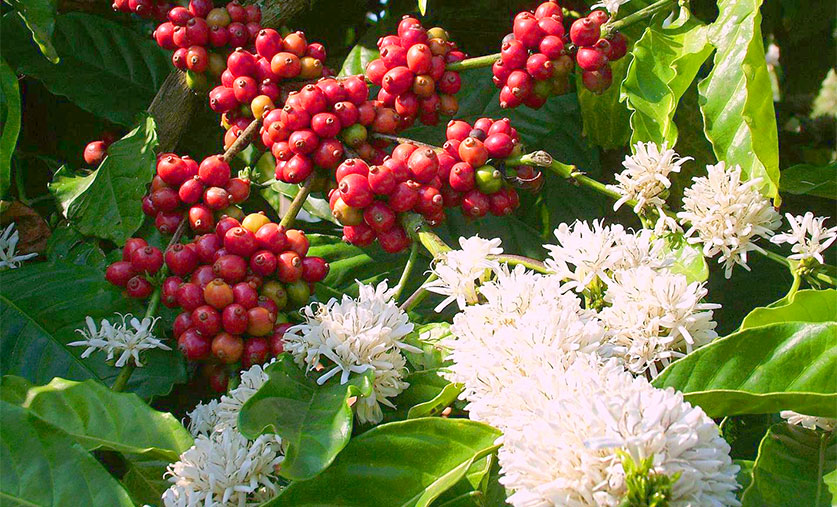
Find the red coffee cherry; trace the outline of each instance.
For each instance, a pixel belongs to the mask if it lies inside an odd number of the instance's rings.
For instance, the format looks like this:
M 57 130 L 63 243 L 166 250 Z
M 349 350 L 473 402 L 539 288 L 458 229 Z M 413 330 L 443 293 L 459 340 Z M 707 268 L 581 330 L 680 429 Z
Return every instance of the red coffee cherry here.
M 267 223 L 259 228 L 255 234 L 256 241 L 259 248 L 271 251 L 275 254 L 279 254 L 288 249 L 288 243 L 285 228 L 274 223 Z
M 266 276 L 272 273 L 276 270 L 277 260 L 275 255 L 268 250 L 262 250 L 254 253 L 249 262 L 250 268 L 254 273 L 262 276 Z
M 482 142 L 477 139 L 472 137 L 468 137 L 460 144 L 458 152 L 461 160 L 468 163 L 474 167 L 479 167 L 485 164 L 488 158 L 488 151 Z
M 193 361 L 205 360 L 209 357 L 211 349 L 211 344 L 210 337 L 202 336 L 195 328 L 191 328 L 182 333 L 178 338 L 178 347 L 188 360 Z
M 189 274 L 196 268 L 199 261 L 197 253 L 192 249 L 180 244 L 176 244 L 168 248 L 165 254 L 165 262 L 168 267 L 170 272 L 177 276 L 183 277 Z
M 134 277 L 137 273 L 130 261 L 118 261 L 109 265 L 104 276 L 108 282 L 119 287 L 125 287 L 130 279 Z
M 181 312 L 175 319 L 173 325 L 173 333 L 176 339 L 179 336 L 188 329 L 192 327 L 191 316 L 191 312 Z
M 233 303 L 225 307 L 222 312 L 222 323 L 223 329 L 227 332 L 235 335 L 239 335 L 246 332 L 248 324 L 247 308 L 242 305 L 237 303 Z
M 226 185 L 230 178 L 231 170 L 229 164 L 216 154 L 203 160 L 200 165 L 198 176 L 203 183 L 208 186 L 213 186 L 222 187 Z
M 328 263 L 322 257 L 305 257 L 302 261 L 302 278 L 304 281 L 313 283 L 322 281 L 328 274 L 330 268 Z
M 139 299 L 144 299 L 150 296 L 153 290 L 153 287 L 150 282 L 140 275 L 136 275 L 129 279 L 125 287 L 127 295 L 132 298 Z
M 136 250 L 146 247 L 147 243 L 144 239 L 140 238 L 131 238 L 127 239 L 122 252 L 122 261 L 130 261 L 133 254 Z
M 375 239 L 375 232 L 369 226 L 364 223 L 356 225 L 343 227 L 343 239 L 349 243 L 358 246 L 369 246 Z
M 257 305 L 259 295 L 256 289 L 250 284 L 246 282 L 240 282 L 233 286 L 234 300 L 236 304 L 239 304 L 245 308 L 249 309 Z
M 84 159 L 87 164 L 96 167 L 102 162 L 106 155 L 107 145 L 102 141 L 93 141 L 86 145 L 83 154 Z
M 254 233 L 242 227 L 234 227 L 226 232 L 224 238 L 224 247 L 229 253 L 245 257 L 249 257 L 257 248 L 257 241 Z
M 248 321 L 247 334 L 254 336 L 264 336 L 270 334 L 272 331 L 275 318 L 275 314 L 271 314 L 267 309 L 257 306 L 247 311 Z
M 216 279 L 209 283 L 203 290 L 203 297 L 206 303 L 219 310 L 233 303 L 234 299 L 232 288 L 221 279 Z
M 277 257 L 277 278 L 284 283 L 291 283 L 300 279 L 302 275 L 302 260 L 298 253 L 289 250 L 284 252 Z
M 244 351 L 244 340 L 239 336 L 232 335 L 227 332 L 221 332 L 214 336 L 211 343 L 211 352 L 214 357 L 224 364 L 232 364 L 238 362 L 242 356 Z
M 295 252 L 301 256 L 299 257 L 305 257 L 309 248 L 309 242 L 303 230 L 290 229 L 286 231 L 286 237 L 288 241 L 288 249 Z
M 374 199 L 374 195 L 369 186 L 367 178 L 357 174 L 348 174 L 340 182 L 338 187 L 343 200 L 347 205 L 358 208 L 363 208 L 371 204 Z
M 571 25 L 570 32 L 570 38 L 573 43 L 578 46 L 592 46 L 600 38 L 600 24 L 588 17 L 578 19 Z
M 377 233 L 377 239 L 383 250 L 389 253 L 397 253 L 405 249 L 409 246 L 410 240 L 403 228 L 399 225 L 397 225 L 386 231 Z
M 479 218 L 485 215 L 489 210 L 490 204 L 487 195 L 483 194 L 476 189 L 472 189 L 463 196 L 462 207 L 463 213 L 467 216 L 474 218 Z
M 249 368 L 256 364 L 262 364 L 266 361 L 270 351 L 270 346 L 268 340 L 264 338 L 249 338 L 244 345 L 244 351 L 241 358 L 242 366 L 244 368 Z
M 227 254 L 220 257 L 213 263 L 213 271 L 216 276 L 231 284 L 234 284 L 244 280 L 247 272 L 247 262 L 241 257 L 237 255 Z
M 134 270 L 138 273 L 144 273 L 155 274 L 163 266 L 163 254 L 158 248 L 151 246 L 145 246 L 134 251 L 131 257 L 131 264 Z
M 387 204 L 381 201 L 376 201 L 364 210 L 363 215 L 364 222 L 377 232 L 382 232 L 390 229 L 397 223 L 397 215 Z
M 413 179 L 421 183 L 427 183 L 433 179 L 438 173 L 439 163 L 436 153 L 430 148 L 422 148 L 414 151 L 410 156 L 407 164 Z
M 204 336 L 213 336 L 221 331 L 221 314 L 214 308 L 208 305 L 204 305 L 193 310 L 191 317 L 192 323 L 195 329 Z

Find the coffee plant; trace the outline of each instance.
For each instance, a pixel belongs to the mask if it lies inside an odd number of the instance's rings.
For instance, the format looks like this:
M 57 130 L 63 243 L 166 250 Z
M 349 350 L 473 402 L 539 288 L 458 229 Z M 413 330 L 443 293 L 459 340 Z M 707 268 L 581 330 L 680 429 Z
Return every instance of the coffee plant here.
M 835 12 L 778 0 L 459 0 L 263 0 L 115 0 L 18 0 L 2 3 L 0 77 L 0 374 L 0 505 L 296 506 L 305 505 L 402 506 L 828 506 L 837 502 L 837 229 L 832 218 L 837 197 Z

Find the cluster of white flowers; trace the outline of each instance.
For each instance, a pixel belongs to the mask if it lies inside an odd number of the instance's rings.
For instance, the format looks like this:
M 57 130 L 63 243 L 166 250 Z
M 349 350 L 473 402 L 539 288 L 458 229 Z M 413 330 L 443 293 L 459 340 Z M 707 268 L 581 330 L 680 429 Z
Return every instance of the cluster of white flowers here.
M 604 8 L 613 16 L 616 15 L 620 6 L 626 4 L 630 0 L 603 0 L 591 6 L 591 9 Z
M 786 243 L 792 245 L 791 249 L 793 253 L 789 258 L 801 261 L 815 259 L 821 264 L 825 263 L 822 253 L 831 246 L 837 238 L 837 227 L 827 228 L 823 224 L 829 217 L 815 217 L 813 213 L 808 212 L 803 216 L 794 216 L 789 213 L 785 215 L 791 229 L 787 232 L 775 235 L 771 238 L 771 242 L 778 244 Z
M 738 264 L 749 270 L 746 254 L 750 251 L 764 251 L 754 242 L 760 237 L 769 238 L 780 224 L 780 216 L 773 208 L 770 201 L 758 191 L 763 179 L 757 178 L 742 182 L 742 170 L 737 164 L 727 169 L 723 161 L 715 165 L 707 165 L 707 176 L 693 178 L 693 185 L 684 191 L 683 210 L 676 215 L 689 229 L 685 232 L 690 244 L 703 244 L 703 256 L 710 257 L 720 254 L 719 263 L 724 263 L 726 277 L 730 278 L 734 265 Z
M 422 352 L 417 348 L 409 345 L 402 340 L 414 329 L 406 313 L 392 300 L 393 292 L 385 281 L 376 286 L 358 283 L 359 295 L 357 299 L 345 296 L 341 300 L 333 299 L 325 304 L 315 303 L 301 310 L 305 322 L 289 328 L 284 337 L 286 350 L 292 354 L 296 362 L 310 370 L 325 368 L 324 374 L 318 378 L 318 383 L 322 384 L 339 373 L 341 383 L 346 383 L 352 373 L 362 373 L 368 370 L 374 370 L 373 394 L 358 401 L 356 413 L 360 421 L 376 423 L 382 420 L 381 404 L 394 407 L 390 400 L 410 385 L 401 378 L 406 372 L 406 363 L 401 351 Z
M 729 455 L 730 447 L 720 435 L 718 427 L 702 410 L 684 401 L 682 395 L 672 390 L 655 389 L 645 378 L 634 378 L 613 361 L 601 365 L 593 356 L 579 356 L 568 366 L 543 368 L 508 386 L 504 398 L 520 399 L 514 406 L 522 408 L 506 418 L 499 456 L 502 474 L 501 483 L 514 492 L 507 501 L 515 506 L 586 505 L 617 506 L 626 492 L 625 476 L 617 450 L 624 451 L 636 461 L 651 456 L 655 473 L 681 476 L 673 485 L 671 505 L 740 505 L 735 496 L 737 466 L 733 465 Z
M 101 320 L 101 326 L 97 329 L 95 322 L 90 316 L 86 317 L 86 323 L 87 327 L 75 330 L 85 339 L 68 343 L 72 346 L 84 346 L 88 348 L 81 354 L 81 358 L 88 358 L 94 351 L 101 350 L 106 351 L 108 362 L 118 355 L 115 366 L 123 367 L 131 357 L 138 368 L 142 366 L 139 355 L 143 351 L 156 348 L 167 350 L 172 350 L 153 334 L 153 328 L 159 318 L 144 317 L 141 321 L 130 314 L 123 315 L 117 314 L 121 320 L 114 324 L 105 319 Z
M 0 269 L 5 268 L 14 269 L 19 267 L 22 262 L 35 257 L 38 253 L 32 253 L 21 255 L 17 255 L 15 251 L 19 238 L 19 233 L 15 228 L 15 224 L 13 221 L 5 228 L 0 236 Z
M 424 288 L 431 292 L 446 296 L 445 299 L 434 309 L 438 312 L 455 301 L 461 311 L 468 304 L 477 303 L 477 283 L 485 278 L 487 272 L 496 271 L 499 267 L 499 263 L 490 257 L 502 254 L 503 250 L 500 246 L 501 240 L 497 238 L 488 240 L 475 236 L 470 238 L 459 238 L 461 250 L 448 250 L 442 256 L 435 260 L 431 270 L 436 279 L 425 284 Z
M 780 411 L 780 417 L 786 420 L 789 424 L 798 425 L 811 430 L 820 429 L 826 431 L 831 431 L 837 428 L 837 419 L 805 415 L 790 410 Z
M 673 149 L 669 149 L 665 142 L 660 148 L 653 142 L 645 143 L 639 142 L 634 145 L 634 154 L 626 157 L 622 165 L 626 169 L 614 176 L 619 184 L 607 186 L 622 196 L 613 206 L 615 211 L 628 201 L 636 201 L 633 209 L 636 214 L 646 214 L 652 209 L 657 211 L 659 217 L 657 229 L 666 229 L 677 228 L 676 223 L 666 215 L 664 208 L 665 204 L 665 198 L 664 194 L 671 186 L 669 175 L 673 172 L 678 173 L 685 162 L 693 159 L 689 157 L 680 157 Z
M 267 434 L 259 436 L 256 440 L 250 441 L 237 430 L 238 413 L 246 401 L 267 381 L 268 377 L 262 366 L 256 365 L 241 373 L 240 385 L 217 400 L 199 404 L 188 414 L 190 421 L 188 427 L 195 438 L 195 445 L 180 455 L 179 461 L 169 465 L 167 474 L 172 485 L 162 496 L 163 504 L 168 507 L 236 505 L 240 507 L 260 504 L 279 493 L 276 470 L 285 458 L 281 440 L 277 435 Z

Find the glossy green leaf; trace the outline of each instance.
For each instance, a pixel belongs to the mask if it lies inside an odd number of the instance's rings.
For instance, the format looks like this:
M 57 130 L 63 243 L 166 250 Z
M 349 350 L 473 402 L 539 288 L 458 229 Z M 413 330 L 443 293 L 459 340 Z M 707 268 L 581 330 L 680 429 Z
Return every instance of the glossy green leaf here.
M 90 266 L 105 271 L 108 263 L 104 252 L 95 240 L 87 239 L 66 223 L 55 228 L 47 241 L 46 258 L 51 261 L 65 261 L 80 265 Z
M 127 469 L 122 477 L 121 482 L 137 505 L 158 505 L 163 492 L 172 485 L 165 476 L 167 467 L 171 462 L 167 460 L 151 459 L 129 454 L 125 456 Z
M 581 72 L 576 73 L 576 84 L 577 94 L 583 120 L 583 135 L 592 143 L 604 149 L 620 148 L 626 144 L 631 136 L 630 113 L 624 104 L 620 102 L 620 88 L 619 83 L 626 77 L 632 57 L 628 56 L 610 64 L 613 76 L 613 85 L 603 92 L 598 94 L 589 91 L 582 84 Z
M 422 417 L 437 416 L 441 414 L 443 410 L 452 404 L 457 398 L 464 388 L 460 384 L 447 383 L 435 397 L 425 402 L 414 405 L 408 412 L 408 418 L 411 419 Z
M 171 462 L 176 461 L 179 455 L 194 444 L 191 435 L 171 414 L 157 411 L 153 409 L 133 393 L 116 393 L 94 380 L 79 382 L 56 378 L 46 385 L 30 387 L 22 406 L 38 417 L 62 429 L 89 451 L 102 449 L 145 456 L 149 458 L 167 459 Z M 2 386 L 5 390 L 8 377 L 4 377 Z
M 85 449 L 62 430 L 40 419 L 23 408 L 0 400 L 0 460 L 4 464 L 0 469 L 0 500 L 5 505 L 52 505 L 56 506 L 81 505 L 133 506 L 128 494 L 112 476 Z
M 659 388 L 672 387 L 685 393 L 686 400 L 702 407 L 710 417 L 740 414 L 771 413 L 786 410 L 826 417 L 837 417 L 837 395 L 834 391 L 834 374 L 837 369 L 837 323 L 789 322 L 742 330 L 703 347 L 670 365 L 652 383 Z
M 134 125 L 136 115 L 147 108 L 170 71 L 170 59 L 150 38 L 126 26 L 99 16 L 79 13 L 68 13 L 57 16 L 53 42 L 61 61 L 55 65 L 45 60 L 27 35 L 21 21 L 15 16 L 5 15 L 2 23 L 3 53 L 17 72 L 41 80 L 52 94 L 63 96 L 87 111 L 118 124 L 128 127 Z
M 493 452 L 496 448 L 494 442 L 499 435 L 498 431 L 484 424 L 462 419 L 422 418 L 380 425 L 354 438 L 329 468 L 313 480 L 292 483 L 282 494 L 268 504 L 272 506 L 303 506 L 326 505 L 361 506 L 378 505 L 391 507 L 402 506 L 426 506 L 463 478 L 475 461 Z
M 31 33 L 32 38 L 39 48 L 41 53 L 53 64 L 57 64 L 60 59 L 52 43 L 52 36 L 55 28 L 56 6 L 54 0 L 6 0 L 15 10 Z
M 837 468 L 824 476 L 823 475 L 823 480 L 832 496 L 833 499 L 837 498 Z
M 504 504 L 505 502 L 498 504 L 491 504 L 486 492 L 494 478 L 492 475 L 498 467 L 496 454 L 491 454 L 474 462 L 464 477 L 441 495 L 432 503 L 433 507 L 484 507 Z
M 810 322 L 827 322 L 834 321 L 837 316 L 837 289 L 830 289 L 820 290 L 806 289 L 795 293 L 783 304 L 779 306 L 762 307 L 754 309 L 744 320 L 741 325 L 741 330 L 770 324 L 795 321 Z
M 763 178 L 762 192 L 771 198 L 778 195 L 779 179 L 778 135 L 770 81 L 768 74 L 761 29 L 761 15 L 759 9 L 763 0 L 719 0 L 719 17 L 710 27 L 709 40 L 716 49 L 713 71 L 699 85 L 706 136 L 712 143 L 716 156 L 730 165 L 739 164 L 748 179 Z
M 15 405 L 22 405 L 26 400 L 28 391 L 36 385 L 21 377 L 10 375 L 8 376 L 2 377 L 2 384 L 0 384 L 0 400 L 2 400 Z
M 825 166 L 818 166 L 807 164 L 798 164 L 783 170 L 781 174 L 780 191 L 796 195 L 810 195 L 832 199 L 837 199 L 837 162 L 833 162 Z
M 17 77 L 4 59 L 0 59 L 0 119 L 2 119 L 2 134 L 0 134 L 0 199 L 8 199 L 11 181 L 10 176 L 11 158 L 16 146 L 21 126 L 21 99 L 18 84 Z
M 344 61 L 338 76 L 348 76 L 364 74 L 366 66 L 369 62 L 379 57 L 379 52 L 374 43 L 368 46 L 362 41 L 352 48 Z
M 632 129 L 631 144 L 651 141 L 659 145 L 667 142 L 670 147 L 676 145 L 678 130 L 673 118 L 680 99 L 695 78 L 702 64 L 713 51 L 707 37 L 708 28 L 691 16 L 686 8 L 681 8 L 681 18 L 665 28 L 654 22 L 636 43 L 632 51 L 633 57 L 625 79 L 622 83 L 621 96 L 631 111 L 630 124 Z
M 737 475 L 737 481 L 740 487 L 738 491 L 738 497 L 740 498 L 744 491 L 752 482 L 752 473 L 754 464 L 754 460 L 733 460 L 734 464 L 739 466 L 739 471 Z
M 666 250 L 673 260 L 670 269 L 673 273 L 685 275 L 689 283 L 696 282 L 703 282 L 707 280 L 709 276 L 709 269 L 700 247 L 695 245 L 690 244 L 683 239 L 682 235 L 670 237 L 667 243 Z
M 56 173 L 54 181 L 48 187 L 57 200 L 63 213 L 82 234 L 111 240 L 121 246 L 141 225 L 144 219 L 140 202 L 146 191 L 146 185 L 153 177 L 156 165 L 155 149 L 158 143 L 155 122 L 151 116 L 145 116 L 137 128 L 108 148 L 108 154 L 98 169 L 86 176 L 72 176 L 65 165 Z
M 97 379 L 107 385 L 112 384 L 121 369 L 106 364 L 103 352 L 95 353 L 86 359 L 80 359 L 85 347 L 71 347 L 66 344 L 80 339 L 75 330 L 85 327 L 85 317 L 90 316 L 99 325 L 101 320 L 118 318 L 115 313 L 128 311 L 140 316 L 144 310 L 140 304 L 127 302 L 119 290 L 104 280 L 103 272 L 97 269 L 64 262 L 29 263 L 18 269 L 3 272 L 0 276 L 0 342 L 0 375 L 17 375 L 37 384 L 49 383 L 55 376 L 75 380 Z M 143 354 L 144 366 L 135 370 L 125 389 L 145 398 L 168 393 L 174 383 L 186 381 L 186 374 L 183 356 L 179 352 L 154 349 Z M 159 327 L 155 330 L 159 333 L 165 332 Z
M 825 507 L 832 505 L 830 492 L 823 479 L 825 474 L 837 467 L 837 434 L 814 431 L 784 423 L 778 423 L 770 428 L 762 441 L 752 472 L 752 482 L 743 494 L 742 503 L 744 507 L 769 506 L 810 506 Z
M 326 469 L 350 440 L 353 424 L 353 412 L 348 398 L 368 396 L 371 392 L 374 375 L 371 370 L 362 375 L 353 375 L 346 384 L 340 384 L 339 376 L 321 386 L 296 366 L 289 355 L 283 355 L 277 362 L 266 369 L 269 379 L 244 405 L 239 415 L 239 428 L 244 435 L 253 438 L 263 433 L 274 433 L 280 435 L 286 448 L 285 457 L 279 473 L 285 477 L 294 480 L 310 479 Z
M 441 367 L 446 365 L 445 357 L 446 352 L 439 342 L 451 335 L 450 324 L 446 322 L 434 322 L 428 324 L 417 326 L 414 329 L 405 339 L 406 342 L 422 350 L 421 353 L 405 351 L 404 354 L 407 361 L 415 373 L 422 371 L 436 371 Z

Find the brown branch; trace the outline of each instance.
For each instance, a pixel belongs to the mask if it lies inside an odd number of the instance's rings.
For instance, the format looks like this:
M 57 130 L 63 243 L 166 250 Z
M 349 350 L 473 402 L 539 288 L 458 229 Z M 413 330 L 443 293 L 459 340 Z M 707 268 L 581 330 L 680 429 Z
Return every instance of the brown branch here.
M 227 163 L 240 152 L 248 146 L 255 132 L 257 132 L 261 124 L 261 119 L 254 119 L 229 148 L 225 152 L 220 158 Z

